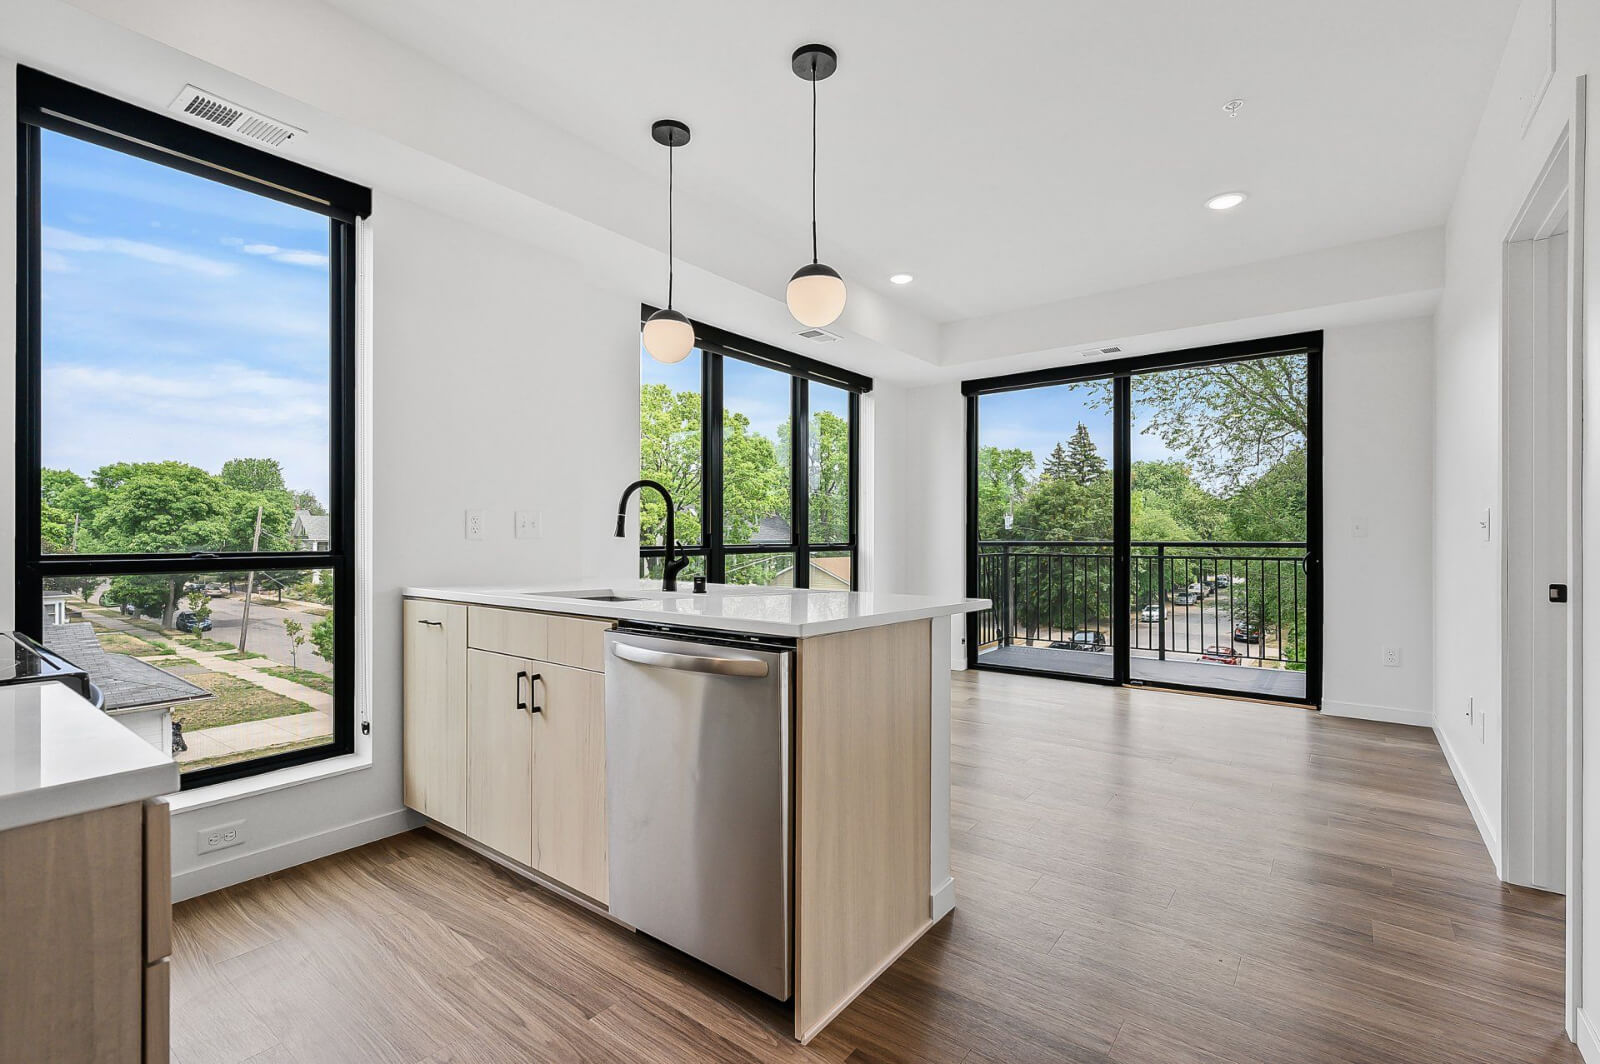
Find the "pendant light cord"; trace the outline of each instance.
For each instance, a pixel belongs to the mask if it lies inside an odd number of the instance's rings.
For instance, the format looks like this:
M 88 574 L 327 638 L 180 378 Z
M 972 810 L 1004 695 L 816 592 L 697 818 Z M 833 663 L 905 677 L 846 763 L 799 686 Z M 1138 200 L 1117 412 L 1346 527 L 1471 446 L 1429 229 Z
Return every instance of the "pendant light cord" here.
M 669 279 L 667 309 L 673 309 L 674 274 L 674 182 L 675 176 L 674 159 L 675 148 L 669 141 Z
M 812 120 L 812 143 L 813 155 L 811 176 L 812 180 L 812 212 L 813 264 L 818 264 L 817 217 L 817 98 L 816 57 L 812 56 L 812 79 L 811 77 L 813 111 Z

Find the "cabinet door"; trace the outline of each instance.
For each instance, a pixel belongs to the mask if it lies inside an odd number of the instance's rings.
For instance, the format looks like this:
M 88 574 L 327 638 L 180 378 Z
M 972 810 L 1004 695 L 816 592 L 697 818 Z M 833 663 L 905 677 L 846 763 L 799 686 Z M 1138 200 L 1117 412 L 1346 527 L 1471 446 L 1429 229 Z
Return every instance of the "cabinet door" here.
M 531 677 L 540 670 L 534 662 L 486 651 L 468 650 L 468 751 L 467 834 L 477 841 L 523 864 L 532 864 L 531 789 L 534 721 Z
M 603 675 L 561 665 L 537 662 L 540 711 L 534 724 L 533 761 L 533 867 L 543 874 L 603 904 L 608 900 L 608 882 Z
M 467 830 L 467 609 L 464 605 L 407 599 L 403 604 L 403 694 L 404 804 L 456 830 Z

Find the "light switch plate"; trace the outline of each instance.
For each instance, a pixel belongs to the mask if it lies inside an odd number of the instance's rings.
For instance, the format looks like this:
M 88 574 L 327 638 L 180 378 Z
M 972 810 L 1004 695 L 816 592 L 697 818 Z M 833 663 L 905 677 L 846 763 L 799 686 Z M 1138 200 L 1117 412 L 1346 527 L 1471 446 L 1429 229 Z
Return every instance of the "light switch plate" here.
M 515 511 L 515 537 L 521 539 L 537 539 L 542 538 L 542 517 L 538 511 L 526 510 Z

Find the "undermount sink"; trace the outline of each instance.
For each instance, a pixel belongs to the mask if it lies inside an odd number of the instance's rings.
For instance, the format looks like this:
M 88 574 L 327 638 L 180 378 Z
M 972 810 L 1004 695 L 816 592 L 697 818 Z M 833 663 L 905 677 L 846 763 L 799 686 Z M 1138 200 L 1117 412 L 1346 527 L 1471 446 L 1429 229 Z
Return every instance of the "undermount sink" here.
M 529 596 L 607 602 L 620 602 L 641 601 L 641 596 L 626 596 L 618 595 L 608 589 L 593 590 L 551 591 L 525 592 Z

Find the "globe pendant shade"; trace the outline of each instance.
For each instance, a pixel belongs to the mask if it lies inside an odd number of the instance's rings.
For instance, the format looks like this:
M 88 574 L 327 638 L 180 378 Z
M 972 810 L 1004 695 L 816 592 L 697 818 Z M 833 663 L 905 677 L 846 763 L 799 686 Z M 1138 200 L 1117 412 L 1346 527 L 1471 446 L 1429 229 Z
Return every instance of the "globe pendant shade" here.
M 695 338 L 693 326 L 685 316 L 670 308 L 656 311 L 643 323 L 642 340 L 647 352 L 657 361 L 668 364 L 678 363 L 688 356 L 695 346 Z
M 844 308 L 847 294 L 844 283 L 838 273 L 826 264 L 814 263 L 803 267 L 794 274 L 787 287 L 786 300 L 792 315 L 799 323 L 808 327 L 819 328 L 829 325 L 839 318 Z

